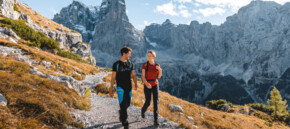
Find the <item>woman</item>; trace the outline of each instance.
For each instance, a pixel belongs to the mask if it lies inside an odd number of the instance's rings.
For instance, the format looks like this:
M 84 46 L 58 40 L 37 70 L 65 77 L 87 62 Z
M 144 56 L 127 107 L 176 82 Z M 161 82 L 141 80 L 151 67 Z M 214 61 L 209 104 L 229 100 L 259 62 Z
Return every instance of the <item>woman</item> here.
M 154 61 L 156 57 L 156 53 L 154 51 L 150 50 L 149 52 L 148 50 L 147 57 L 148 61 L 142 65 L 142 78 L 144 85 L 144 92 L 146 101 L 145 102 L 142 108 L 141 113 L 142 118 L 145 118 L 145 113 L 150 104 L 151 100 L 151 94 L 153 94 L 154 110 L 154 125 L 157 126 L 159 125 L 158 120 L 158 93 L 159 89 L 158 80 L 162 75 L 162 70 L 160 67 L 160 65 L 155 62 Z

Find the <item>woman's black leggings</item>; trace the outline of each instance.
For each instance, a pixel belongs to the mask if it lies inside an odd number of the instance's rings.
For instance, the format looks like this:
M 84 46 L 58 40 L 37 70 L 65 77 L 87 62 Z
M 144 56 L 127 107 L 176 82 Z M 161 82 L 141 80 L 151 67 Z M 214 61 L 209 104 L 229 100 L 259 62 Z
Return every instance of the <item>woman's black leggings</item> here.
M 144 85 L 144 92 L 146 101 L 145 102 L 142 108 L 142 113 L 145 113 L 150 104 L 151 100 L 151 92 L 153 95 L 154 111 L 154 120 L 157 121 L 158 119 L 158 103 L 159 103 L 158 99 L 159 85 L 155 86 L 151 86 L 153 87 L 151 89 L 147 88 L 148 87 Z

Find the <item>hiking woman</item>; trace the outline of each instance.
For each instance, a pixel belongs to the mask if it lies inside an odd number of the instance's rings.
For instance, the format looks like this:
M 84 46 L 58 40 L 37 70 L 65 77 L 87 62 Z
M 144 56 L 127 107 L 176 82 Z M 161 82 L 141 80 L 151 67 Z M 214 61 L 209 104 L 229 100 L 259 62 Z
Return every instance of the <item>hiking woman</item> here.
M 142 118 L 145 118 L 145 113 L 150 104 L 151 100 L 151 94 L 153 94 L 154 112 L 154 124 L 155 126 L 159 126 L 158 119 L 158 98 L 159 86 L 158 81 L 157 79 L 161 78 L 162 74 L 162 69 L 161 69 L 159 64 L 158 64 L 154 61 L 156 57 L 156 53 L 154 51 L 150 50 L 149 52 L 148 50 L 147 57 L 148 61 L 142 65 L 142 78 L 144 85 L 144 92 L 146 101 L 145 102 L 141 110 L 141 114 Z

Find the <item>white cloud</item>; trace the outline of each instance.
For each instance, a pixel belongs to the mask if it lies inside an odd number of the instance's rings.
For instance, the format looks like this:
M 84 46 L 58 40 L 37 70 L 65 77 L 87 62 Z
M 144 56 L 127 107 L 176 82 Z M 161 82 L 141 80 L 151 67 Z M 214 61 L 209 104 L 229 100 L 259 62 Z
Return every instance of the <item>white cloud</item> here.
M 128 15 L 129 12 L 126 8 L 126 14 Z
M 207 17 L 218 14 L 221 15 L 225 13 L 225 10 L 221 8 L 217 7 L 213 8 L 211 8 L 199 9 L 198 12 L 200 13 L 205 17 Z
M 184 3 L 191 3 L 193 1 L 191 0 L 174 0 L 175 2 Z
M 197 16 L 196 18 L 199 22 L 202 18 L 200 16 Z
M 195 13 L 199 13 L 199 11 L 195 9 L 192 11 Z
M 58 13 L 57 12 L 55 9 L 51 8 L 51 10 L 53 13 L 54 14 Z
M 290 2 L 290 0 L 262 0 L 265 1 L 272 1 L 276 2 L 280 4 L 285 4 L 286 2 Z
M 184 5 L 180 5 L 179 4 L 178 9 L 183 10 L 181 9 L 185 9 L 188 8 Z
M 188 11 L 186 6 L 182 4 L 178 6 L 174 4 L 171 2 L 169 2 L 169 3 L 157 6 L 155 10 L 154 11 L 154 12 L 158 12 L 162 14 L 174 16 L 181 16 L 185 18 L 191 17 L 192 15 L 192 14 L 188 12 L 190 11 Z M 179 11 L 177 11 L 177 9 L 178 7 Z
M 182 10 L 178 13 L 180 13 L 182 17 L 187 18 L 192 16 L 192 14 L 187 11 L 189 10 Z
M 149 21 L 151 22 L 147 21 L 144 21 L 144 25 L 147 26 L 153 23 L 156 23 L 156 21 Z
M 196 0 L 196 2 L 207 5 L 211 5 L 222 8 L 228 7 L 229 8 L 234 12 L 235 12 L 242 7 L 250 3 L 253 0 L 237 0 L 239 1 L 235 0 Z M 290 0 L 262 0 L 265 1 L 272 1 L 276 2 L 280 4 L 283 4 L 287 2 L 290 2 Z
M 199 3 L 195 3 L 193 4 L 197 7 L 200 7 L 200 4 Z
M 244 6 L 250 3 L 252 1 L 250 0 L 238 0 L 240 1 L 234 0 L 196 0 L 197 2 L 207 5 L 211 5 L 222 8 L 228 7 L 229 8 L 233 10 L 231 11 L 236 11 L 243 6 Z
M 159 12 L 163 14 L 167 14 L 173 16 L 178 16 L 178 13 L 174 10 L 176 9 L 176 5 L 175 5 L 171 2 L 166 4 L 160 5 L 158 5 L 154 11 L 155 12 Z

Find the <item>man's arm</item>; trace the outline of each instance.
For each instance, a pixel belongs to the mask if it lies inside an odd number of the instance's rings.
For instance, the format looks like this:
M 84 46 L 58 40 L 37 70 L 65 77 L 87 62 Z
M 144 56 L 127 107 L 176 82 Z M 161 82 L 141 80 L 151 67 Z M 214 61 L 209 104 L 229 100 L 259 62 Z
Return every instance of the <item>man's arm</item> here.
M 135 86 L 135 90 L 139 89 L 138 88 L 137 83 L 137 78 L 135 73 L 133 69 L 131 73 L 132 74 Z
M 110 97 L 113 97 L 113 89 L 112 91 L 113 88 L 116 76 L 116 72 L 114 71 L 112 71 L 111 81 L 111 85 L 109 91 Z

